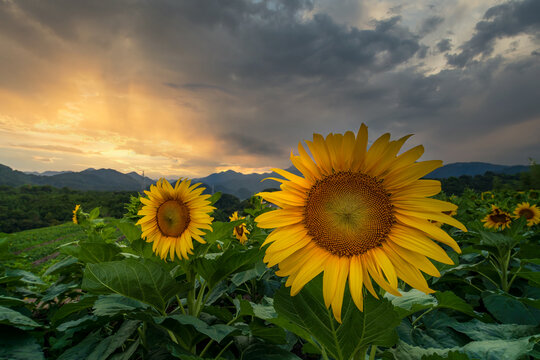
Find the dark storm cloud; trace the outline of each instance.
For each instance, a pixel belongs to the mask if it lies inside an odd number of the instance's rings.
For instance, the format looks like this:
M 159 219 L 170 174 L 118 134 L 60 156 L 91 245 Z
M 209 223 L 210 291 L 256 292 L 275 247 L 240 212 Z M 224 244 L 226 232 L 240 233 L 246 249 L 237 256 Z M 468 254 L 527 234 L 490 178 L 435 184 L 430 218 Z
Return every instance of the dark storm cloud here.
M 444 18 L 443 18 L 439 16 L 432 16 L 430 17 L 425 19 L 422 23 L 418 32 L 419 36 L 424 36 L 434 31 L 444 22 Z
M 221 135 L 220 137 L 221 141 L 225 143 L 225 146 L 229 152 L 236 154 L 260 155 L 267 156 L 281 156 L 286 155 L 286 150 L 277 144 L 264 139 L 237 132 L 230 132 Z
M 523 1 L 513 1 L 492 7 L 485 12 L 483 20 L 477 23 L 475 28 L 475 32 L 471 38 L 460 47 L 461 52 L 454 54 L 446 54 L 447 60 L 450 65 L 461 67 L 466 66 L 476 55 L 489 56 L 493 51 L 496 40 L 501 38 L 514 36 L 525 33 L 536 36 L 536 40 L 540 39 L 540 1 L 536 0 L 525 0 Z
M 227 92 L 227 90 L 220 86 L 212 85 L 211 84 L 195 83 L 178 84 L 172 83 L 164 83 L 164 85 L 174 89 L 184 89 L 193 91 L 208 90 L 216 90 L 224 92 Z
M 452 46 L 451 43 L 451 39 L 446 38 L 441 40 L 436 44 L 436 46 L 437 50 L 441 53 L 451 50 Z

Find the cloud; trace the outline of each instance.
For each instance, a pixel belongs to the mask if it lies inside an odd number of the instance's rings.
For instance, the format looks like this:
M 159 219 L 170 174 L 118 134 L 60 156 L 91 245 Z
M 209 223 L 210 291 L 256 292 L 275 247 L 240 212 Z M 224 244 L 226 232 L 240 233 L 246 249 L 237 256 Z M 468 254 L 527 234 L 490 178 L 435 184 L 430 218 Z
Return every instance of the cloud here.
M 535 13 L 525 14 L 523 9 L 533 10 L 536 6 L 530 1 L 504 3 L 485 11 L 485 1 L 479 15 L 486 14 L 464 41 L 459 31 L 449 39 L 455 23 L 456 15 L 443 6 L 419 14 L 415 4 L 388 11 L 396 1 L 345 4 L 325 2 L 332 12 L 309 1 L 176 0 L 95 2 L 59 0 L 54 2 L 0 2 L 0 43 L 6 54 L 0 61 L 0 143 L 21 143 L 39 150 L 66 152 L 79 164 L 92 162 L 75 151 L 80 139 L 83 151 L 95 148 L 94 167 L 113 166 L 159 173 L 200 177 L 223 168 L 250 169 L 290 165 L 288 155 L 301 139 L 309 139 L 313 132 L 324 133 L 357 130 L 361 122 L 369 124 L 371 138 L 389 130 L 395 136 L 416 133 L 411 143 L 426 143 L 427 156 L 453 161 L 479 160 L 521 162 L 539 152 L 531 143 L 521 144 L 516 129 L 508 133 L 512 147 L 496 147 L 492 143 L 510 123 L 533 132 L 540 116 L 536 80 L 540 75 L 535 53 L 505 58 L 505 53 L 493 56 L 489 49 L 498 39 L 524 33 L 534 35 L 536 27 Z M 445 66 L 445 55 L 460 57 L 463 66 Z M 33 132 L 34 142 L 10 139 L 14 133 L 22 134 Z M 363 21 L 355 21 L 363 10 L 382 16 Z M 47 134 L 50 141 L 40 140 L 38 134 Z M 457 54 L 447 55 L 453 46 Z M 437 69 L 433 61 L 443 62 Z
M 432 16 L 427 18 L 422 22 L 422 23 L 418 32 L 419 35 L 423 37 L 424 36 L 431 33 L 437 29 L 444 21 L 444 18 L 443 18 L 439 16 Z
M 521 1 L 512 1 L 489 8 L 485 13 L 482 21 L 478 22 L 475 28 L 475 32 L 469 40 L 459 47 L 460 52 L 455 54 L 446 54 L 448 64 L 459 67 L 463 67 L 469 64 L 476 56 L 481 55 L 485 57 L 489 55 L 493 52 L 496 40 L 507 37 L 512 37 L 523 33 L 535 36 L 538 41 L 540 38 L 540 2 L 536 0 L 525 0 Z
M 437 50 L 441 53 L 449 51 L 452 47 L 451 43 L 451 39 L 446 38 L 441 40 L 436 44 L 436 46 Z

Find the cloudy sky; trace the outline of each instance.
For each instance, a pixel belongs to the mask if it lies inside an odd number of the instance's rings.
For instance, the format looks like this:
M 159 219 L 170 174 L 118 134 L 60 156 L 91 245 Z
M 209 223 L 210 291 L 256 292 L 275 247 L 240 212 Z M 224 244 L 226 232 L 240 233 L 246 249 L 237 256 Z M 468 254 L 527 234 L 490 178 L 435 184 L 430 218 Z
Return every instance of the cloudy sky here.
M 462 161 L 482 161 L 500 164 L 527 164 L 529 156 L 540 161 L 540 1 L 464 0 L 313 0 L 191 0 L 48 1 L 0 0 L 0 163 L 21 170 L 82 170 L 86 168 L 113 168 L 123 172 L 144 170 L 148 176 L 184 176 L 197 177 L 228 169 L 244 172 L 265 171 L 272 167 L 288 167 L 290 151 L 314 133 L 356 131 L 363 121 L 369 126 L 371 140 L 388 131 L 395 137 L 414 133 L 409 146 L 424 144 L 426 151 L 423 159 L 441 159 L 446 163 Z

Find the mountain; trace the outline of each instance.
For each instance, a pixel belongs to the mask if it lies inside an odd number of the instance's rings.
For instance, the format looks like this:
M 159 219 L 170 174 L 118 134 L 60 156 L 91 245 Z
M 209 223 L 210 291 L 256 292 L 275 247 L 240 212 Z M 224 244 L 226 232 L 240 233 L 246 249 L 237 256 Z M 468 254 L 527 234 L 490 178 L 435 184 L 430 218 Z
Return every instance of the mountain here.
M 445 165 L 442 167 L 435 170 L 425 177 L 432 178 L 441 178 L 458 177 L 464 175 L 474 176 L 477 175 L 482 175 L 488 172 L 508 174 L 510 175 L 528 171 L 530 166 L 520 165 L 509 166 L 505 165 L 498 165 L 480 162 L 459 162 Z
M 49 185 L 57 187 L 66 187 L 79 190 L 119 191 L 140 191 L 156 181 L 133 172 L 125 174 L 111 169 L 89 169 L 79 172 L 61 172 L 51 175 L 25 173 L 0 164 L 0 185 L 18 186 L 26 184 L 39 185 Z M 205 177 L 193 180 L 193 183 L 202 182 L 209 192 L 221 192 L 231 194 L 241 199 L 245 199 L 256 193 L 269 188 L 279 188 L 280 183 L 274 180 L 262 180 L 269 177 L 282 178 L 277 173 L 249 174 L 244 174 L 230 170 L 223 172 L 215 173 Z M 521 165 L 511 166 L 500 165 L 478 162 L 470 162 L 466 163 L 454 163 L 446 165 L 425 176 L 429 178 L 439 178 L 458 177 L 462 175 L 481 175 L 488 171 L 495 173 L 513 174 L 528 171 L 530 167 Z M 285 169 L 298 175 L 299 171 L 293 167 Z
M 72 171 L 49 171 L 39 172 L 35 171 L 29 172 L 28 171 L 23 173 L 28 174 L 42 176 L 51 176 L 59 174 L 68 173 L 72 173 Z
M 37 175 L 25 173 L 0 164 L 0 185 L 18 186 L 27 184 L 36 185 L 50 185 L 56 187 L 67 187 L 72 189 L 81 190 L 114 191 L 139 191 L 155 181 L 147 177 L 143 178 L 142 176 L 137 177 L 132 174 L 124 174 L 115 170 L 109 169 L 94 169 L 90 168 L 80 172 L 60 172 L 54 175 Z

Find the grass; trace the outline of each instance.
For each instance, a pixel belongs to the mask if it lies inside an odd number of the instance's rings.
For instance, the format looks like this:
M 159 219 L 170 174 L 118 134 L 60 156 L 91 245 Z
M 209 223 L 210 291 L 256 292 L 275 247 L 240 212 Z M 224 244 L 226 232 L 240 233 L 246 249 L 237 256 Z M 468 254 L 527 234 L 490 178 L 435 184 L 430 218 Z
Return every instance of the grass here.
M 77 240 L 85 235 L 83 228 L 72 223 L 68 223 L 60 225 L 23 231 L 6 235 L 9 240 L 9 251 L 14 255 L 12 259 L 5 261 L 4 265 L 14 268 L 26 270 L 39 274 L 48 267 L 56 262 L 61 260 L 65 255 L 57 253 L 60 245 Z

